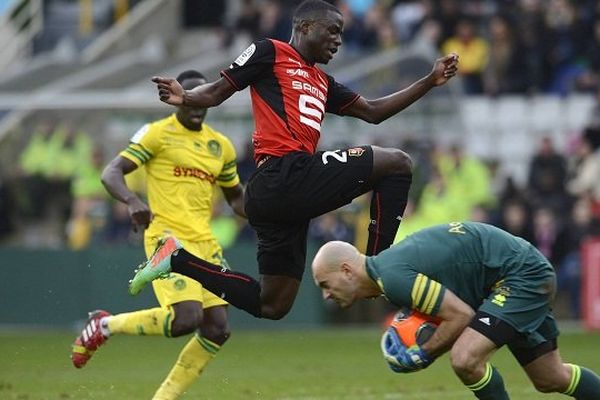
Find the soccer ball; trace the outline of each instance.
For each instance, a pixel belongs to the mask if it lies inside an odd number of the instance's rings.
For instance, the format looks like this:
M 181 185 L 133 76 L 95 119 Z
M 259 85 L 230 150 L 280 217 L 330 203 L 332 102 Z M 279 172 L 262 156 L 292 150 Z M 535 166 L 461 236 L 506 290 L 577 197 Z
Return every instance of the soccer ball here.
M 432 317 L 413 310 L 400 309 L 393 317 L 388 326 L 395 329 L 403 344 L 407 347 L 412 346 L 416 344 L 420 346 L 429 340 L 434 333 L 438 325 L 437 320 Z

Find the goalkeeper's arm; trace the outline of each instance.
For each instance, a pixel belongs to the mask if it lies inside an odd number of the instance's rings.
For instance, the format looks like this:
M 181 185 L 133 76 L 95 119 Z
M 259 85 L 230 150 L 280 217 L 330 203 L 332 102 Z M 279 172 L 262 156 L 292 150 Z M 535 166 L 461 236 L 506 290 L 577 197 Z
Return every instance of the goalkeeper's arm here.
M 421 346 L 422 350 L 430 356 L 435 358 L 449 350 L 460 335 L 470 322 L 475 313 L 471 307 L 446 288 L 443 298 L 437 313 L 435 316 L 441 320 L 435 332 L 429 340 Z

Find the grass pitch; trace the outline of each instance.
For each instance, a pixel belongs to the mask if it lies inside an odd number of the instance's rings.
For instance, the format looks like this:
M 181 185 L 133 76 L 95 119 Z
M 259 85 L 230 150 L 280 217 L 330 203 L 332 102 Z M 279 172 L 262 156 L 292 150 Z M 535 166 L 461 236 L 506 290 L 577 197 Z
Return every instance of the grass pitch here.
M 182 399 L 203 399 L 356 400 L 470 399 L 474 398 L 460 383 L 451 370 L 446 356 L 439 359 L 427 370 L 407 375 L 395 374 L 388 370 L 379 353 L 380 330 L 374 329 L 341 328 L 322 330 L 276 331 L 236 331 L 214 361 L 209 364 L 203 375 Z M 84 369 L 76 370 L 69 361 L 70 345 L 76 333 L 0 332 L 0 400 L 149 399 L 167 373 L 188 338 L 168 339 L 157 337 L 140 337 L 120 336 L 112 338 L 94 357 Z M 537 393 L 508 351 L 503 349 L 494 356 L 494 364 L 501 370 L 512 400 L 567 399 L 560 395 L 545 395 Z M 563 334 L 559 339 L 559 347 L 565 360 L 587 366 L 600 373 L 600 334 Z

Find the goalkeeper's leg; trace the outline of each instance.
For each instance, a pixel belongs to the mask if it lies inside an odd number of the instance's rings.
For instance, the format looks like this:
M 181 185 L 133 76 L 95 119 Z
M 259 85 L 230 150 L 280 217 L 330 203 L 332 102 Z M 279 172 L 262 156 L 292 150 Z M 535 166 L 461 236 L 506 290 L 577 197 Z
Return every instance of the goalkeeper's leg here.
M 509 397 L 506 391 L 502 377 L 499 373 L 488 361 L 497 348 L 495 343 L 482 334 L 469 327 L 467 327 L 452 347 L 451 354 L 451 363 L 452 367 L 459 378 L 468 389 L 480 400 L 508 400 Z

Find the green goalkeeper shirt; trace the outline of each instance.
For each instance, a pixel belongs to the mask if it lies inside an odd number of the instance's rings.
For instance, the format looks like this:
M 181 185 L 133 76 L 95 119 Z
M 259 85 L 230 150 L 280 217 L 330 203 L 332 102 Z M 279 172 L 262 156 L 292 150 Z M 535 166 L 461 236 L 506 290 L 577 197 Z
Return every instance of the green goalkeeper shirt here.
M 531 276 L 526 273 L 519 273 L 526 261 L 534 254 L 536 258 L 540 255 L 530 243 L 491 225 L 472 222 L 458 222 L 426 228 L 409 236 L 401 242 L 375 256 L 367 257 L 367 273 L 379 286 L 388 300 L 399 307 L 407 306 L 427 314 L 437 315 L 446 287 L 474 309 L 478 309 L 484 299 L 510 275 L 512 282 L 526 286 L 531 284 Z

